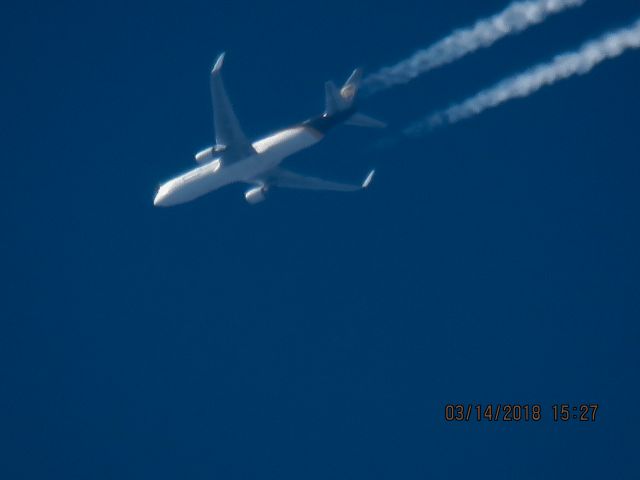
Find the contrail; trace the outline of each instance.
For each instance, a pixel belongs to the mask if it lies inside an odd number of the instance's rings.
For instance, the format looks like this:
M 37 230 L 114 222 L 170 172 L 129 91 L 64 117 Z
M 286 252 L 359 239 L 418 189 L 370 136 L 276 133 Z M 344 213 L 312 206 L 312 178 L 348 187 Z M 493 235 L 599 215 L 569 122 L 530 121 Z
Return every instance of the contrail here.
M 418 76 L 440 66 L 451 62 L 479 49 L 488 47 L 505 36 L 521 32 L 533 25 L 541 23 L 549 16 L 560 12 L 568 8 L 581 6 L 587 0 L 530 0 L 514 2 L 501 12 L 488 18 L 479 20 L 471 27 L 456 30 L 451 34 L 427 48 L 416 52 L 410 57 L 392 66 L 383 68 L 365 78 L 363 84 L 366 93 L 370 94 L 387 89 L 395 85 L 407 83 Z
M 510 77 L 464 101 L 432 115 L 407 127 L 403 131 L 406 135 L 413 136 L 421 135 L 430 129 L 445 123 L 450 124 L 477 115 L 486 110 L 495 107 L 512 99 L 528 96 L 542 88 L 576 75 L 582 75 L 589 72 L 596 66 L 605 60 L 615 58 L 623 54 L 626 50 L 640 48 L 640 19 L 628 27 L 607 33 L 598 39 L 587 42 L 579 50 L 558 55 L 551 62 L 537 65 L 517 75 Z

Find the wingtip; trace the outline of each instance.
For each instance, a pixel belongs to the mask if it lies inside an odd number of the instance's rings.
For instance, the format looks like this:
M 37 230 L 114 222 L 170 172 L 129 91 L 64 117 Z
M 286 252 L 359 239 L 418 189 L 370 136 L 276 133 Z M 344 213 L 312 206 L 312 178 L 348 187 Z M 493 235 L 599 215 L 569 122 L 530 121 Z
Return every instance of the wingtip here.
M 213 67 L 212 72 L 212 73 L 216 73 L 219 72 L 223 65 L 224 60 L 226 52 L 222 52 L 218 57 Z
M 363 180 L 362 187 L 364 189 L 366 189 L 371 183 L 375 174 L 375 169 L 372 169 L 368 174 L 364 181 Z

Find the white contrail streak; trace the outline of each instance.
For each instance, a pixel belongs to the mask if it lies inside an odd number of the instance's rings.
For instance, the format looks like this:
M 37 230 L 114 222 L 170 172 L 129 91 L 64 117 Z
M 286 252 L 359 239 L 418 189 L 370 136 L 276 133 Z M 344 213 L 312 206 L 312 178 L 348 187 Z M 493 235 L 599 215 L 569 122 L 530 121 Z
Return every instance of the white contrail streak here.
M 496 107 L 512 99 L 528 96 L 542 88 L 576 75 L 582 75 L 589 72 L 596 66 L 605 60 L 615 58 L 623 54 L 628 49 L 640 48 L 640 19 L 628 27 L 606 33 L 601 37 L 586 43 L 576 51 L 562 54 L 557 56 L 548 63 L 540 64 L 514 76 L 510 77 L 464 101 L 415 123 L 403 130 L 405 134 L 411 136 L 419 135 L 436 126 L 446 123 L 450 124 L 479 114 L 488 109 Z
M 371 94 L 391 87 L 395 85 L 407 83 L 418 76 L 440 66 L 451 62 L 479 49 L 488 47 L 505 36 L 521 32 L 533 25 L 541 23 L 549 16 L 560 12 L 568 8 L 581 6 L 587 0 L 530 0 L 514 2 L 501 12 L 488 18 L 479 20 L 471 27 L 456 30 L 448 36 L 425 49 L 417 51 L 410 57 L 392 66 L 383 68 L 365 78 L 363 84 L 367 93 Z

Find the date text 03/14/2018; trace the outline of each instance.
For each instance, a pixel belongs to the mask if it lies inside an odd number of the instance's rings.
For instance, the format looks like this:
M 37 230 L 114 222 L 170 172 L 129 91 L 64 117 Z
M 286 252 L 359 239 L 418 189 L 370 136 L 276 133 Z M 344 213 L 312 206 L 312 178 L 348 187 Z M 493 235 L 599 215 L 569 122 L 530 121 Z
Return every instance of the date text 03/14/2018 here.
M 494 404 L 446 404 L 444 410 L 444 419 L 448 422 L 488 421 L 493 422 L 538 422 L 544 419 L 551 419 L 555 422 L 595 422 L 599 404 L 595 403 L 565 404 L 554 404 L 549 408 L 545 408 L 540 404 L 507 404 L 498 403 Z

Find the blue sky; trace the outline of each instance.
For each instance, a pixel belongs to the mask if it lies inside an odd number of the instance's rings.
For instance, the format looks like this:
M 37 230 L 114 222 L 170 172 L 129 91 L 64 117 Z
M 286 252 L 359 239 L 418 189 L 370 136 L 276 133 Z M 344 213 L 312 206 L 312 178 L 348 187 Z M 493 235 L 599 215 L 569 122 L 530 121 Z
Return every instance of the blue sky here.
M 369 71 L 395 62 L 464 25 L 505 8 L 507 1 L 451 2 L 326 3 L 116 2 L 26 2 L 5 7 L 0 23 L 3 49 L 1 142 L 3 146 L 0 333 L 0 474 L 1 478 L 292 478 L 637 478 L 640 465 L 637 454 L 640 291 L 638 120 L 639 51 L 631 52 L 578 77 L 419 139 L 402 141 L 392 149 L 375 149 L 380 132 L 343 127 L 316 147 L 286 161 L 293 170 L 344 180 L 357 179 L 372 166 L 379 172 L 370 190 L 354 195 L 276 190 L 262 205 L 248 206 L 236 185 L 175 209 L 153 209 L 152 200 L 156 184 L 193 165 L 193 154 L 213 141 L 208 72 L 218 52 L 227 51 L 224 74 L 228 91 L 247 135 L 259 136 L 321 112 L 324 80 L 342 81 L 358 64 Z M 640 16 L 637 1 L 589 2 L 526 32 L 363 102 L 363 110 L 389 122 L 392 134 L 410 122 L 611 29 L 627 25 Z M 445 423 L 445 403 L 542 403 L 547 418 L 538 423 Z M 553 423 L 551 404 L 599 402 L 599 417 L 594 424 Z

